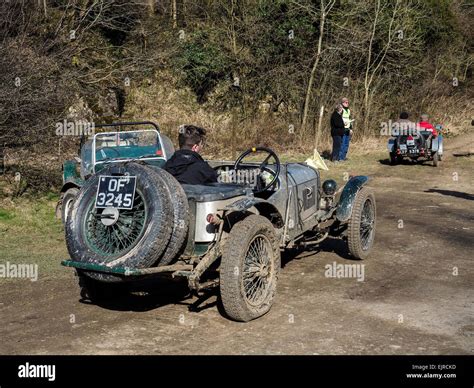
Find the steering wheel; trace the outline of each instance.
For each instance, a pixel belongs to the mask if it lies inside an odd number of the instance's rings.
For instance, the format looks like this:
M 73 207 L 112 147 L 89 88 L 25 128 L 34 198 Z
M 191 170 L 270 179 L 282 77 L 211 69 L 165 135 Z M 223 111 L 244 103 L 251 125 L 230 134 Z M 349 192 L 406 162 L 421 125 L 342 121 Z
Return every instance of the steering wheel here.
M 242 169 L 241 165 L 244 158 L 248 155 L 252 153 L 260 152 L 264 152 L 268 154 L 258 168 L 259 170 L 255 184 L 256 188 L 254 189 L 254 193 L 259 193 L 264 191 L 270 188 L 277 180 L 280 173 L 281 165 L 280 161 L 276 153 L 272 149 L 265 147 L 254 147 L 245 151 L 239 156 L 234 165 L 234 169 L 236 172 L 240 169 Z M 262 175 L 263 171 L 264 172 L 270 173 L 273 177 L 271 181 L 266 185 Z M 275 171 L 273 171 L 267 167 L 269 161 L 272 156 L 275 162 Z

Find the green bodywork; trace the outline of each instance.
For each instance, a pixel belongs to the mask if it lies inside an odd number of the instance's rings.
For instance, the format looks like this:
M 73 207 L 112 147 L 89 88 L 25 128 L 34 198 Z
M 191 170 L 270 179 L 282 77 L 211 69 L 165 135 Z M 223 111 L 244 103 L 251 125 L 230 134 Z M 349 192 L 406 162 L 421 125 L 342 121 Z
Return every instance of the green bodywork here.
M 139 269 L 133 269 L 122 267 L 113 267 L 113 268 L 103 265 L 96 264 L 92 263 L 86 263 L 69 260 L 65 260 L 61 262 L 62 266 L 77 268 L 77 269 L 88 270 L 92 271 L 99 272 L 111 273 L 121 275 L 131 275 L 133 274 L 138 275 Z
M 79 187 L 83 185 L 85 181 L 81 178 L 80 173 L 80 166 L 78 162 L 74 160 L 66 160 L 63 165 L 63 180 L 64 184 L 71 183 Z
M 92 263 L 88 263 L 80 262 L 69 260 L 65 260 L 60 263 L 64 266 L 75 268 L 81 270 L 112 274 L 126 276 L 126 277 L 131 276 L 131 277 L 138 276 L 148 275 L 152 273 L 149 268 L 141 269 L 137 269 L 125 267 L 110 267 L 103 265 Z M 170 266 L 162 267 L 163 271 L 162 272 L 167 272 L 174 269 Z M 174 270 L 175 269 L 182 269 L 175 266 Z M 162 271 L 157 270 L 156 274 Z
M 98 162 L 102 159 L 106 158 L 110 158 L 112 159 L 118 157 L 129 158 L 133 159 L 145 155 L 157 155 L 156 152 L 161 152 L 161 149 L 154 146 L 145 146 L 132 145 L 128 146 L 123 146 L 107 147 L 101 150 L 100 149 L 96 151 L 96 161 Z
M 192 256 L 201 256 L 205 254 L 209 249 L 210 244 L 208 243 L 194 243 L 193 246 L 193 251 Z

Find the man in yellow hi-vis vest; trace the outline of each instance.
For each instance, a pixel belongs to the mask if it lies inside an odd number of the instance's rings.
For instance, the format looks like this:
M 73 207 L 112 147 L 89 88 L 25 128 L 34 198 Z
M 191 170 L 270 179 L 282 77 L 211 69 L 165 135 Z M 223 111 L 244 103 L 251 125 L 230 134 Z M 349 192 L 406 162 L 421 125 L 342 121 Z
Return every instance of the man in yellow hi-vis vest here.
M 343 107 L 342 117 L 344 122 L 345 132 L 342 139 L 342 143 L 340 149 L 339 160 L 346 160 L 347 155 L 352 134 L 353 133 L 352 128 L 352 122 L 354 121 L 351 117 L 351 112 L 349 108 L 349 99 L 345 97 L 341 99 L 341 103 Z

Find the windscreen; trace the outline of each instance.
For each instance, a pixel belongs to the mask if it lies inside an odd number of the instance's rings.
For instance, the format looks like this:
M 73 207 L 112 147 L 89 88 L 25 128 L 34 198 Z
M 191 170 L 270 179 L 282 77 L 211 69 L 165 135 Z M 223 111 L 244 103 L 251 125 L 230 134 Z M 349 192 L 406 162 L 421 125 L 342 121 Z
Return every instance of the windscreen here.
M 151 158 L 164 157 L 163 152 L 157 131 L 151 130 L 145 130 L 143 131 L 134 131 L 96 134 L 95 139 L 95 147 L 96 163 L 101 161 L 119 159 Z

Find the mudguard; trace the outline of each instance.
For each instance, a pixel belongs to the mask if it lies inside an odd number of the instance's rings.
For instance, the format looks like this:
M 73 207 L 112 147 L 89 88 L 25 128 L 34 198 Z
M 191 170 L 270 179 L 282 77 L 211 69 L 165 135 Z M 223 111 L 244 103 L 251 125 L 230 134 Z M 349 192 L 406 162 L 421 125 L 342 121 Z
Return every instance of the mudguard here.
M 81 187 L 84 183 L 84 181 L 79 174 L 77 170 L 78 166 L 77 162 L 70 160 L 66 160 L 63 165 L 63 187 L 61 192 L 65 192 L 69 188 L 73 186 Z
M 439 156 L 443 154 L 443 139 L 442 135 L 438 135 L 437 137 L 432 139 L 431 148 L 433 153 L 434 152 L 438 152 Z
M 369 178 L 366 176 L 355 176 L 350 179 L 346 184 L 340 196 L 339 201 L 336 212 L 336 217 L 338 221 L 344 222 L 349 220 L 351 216 L 352 212 L 353 204 L 356 196 L 359 190 L 368 182 Z
M 254 207 L 258 210 L 260 214 L 268 218 L 274 225 L 281 228 L 284 224 L 283 218 L 277 208 L 272 204 L 265 200 L 259 198 L 253 197 L 246 197 L 226 206 L 223 210 L 230 211 L 242 211 L 247 210 Z
M 63 180 L 64 182 L 77 180 L 78 178 L 80 179 L 77 172 L 77 162 L 73 160 L 66 160 L 63 165 Z

